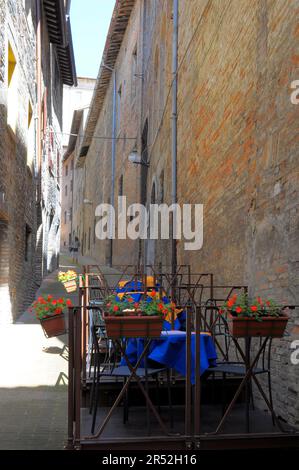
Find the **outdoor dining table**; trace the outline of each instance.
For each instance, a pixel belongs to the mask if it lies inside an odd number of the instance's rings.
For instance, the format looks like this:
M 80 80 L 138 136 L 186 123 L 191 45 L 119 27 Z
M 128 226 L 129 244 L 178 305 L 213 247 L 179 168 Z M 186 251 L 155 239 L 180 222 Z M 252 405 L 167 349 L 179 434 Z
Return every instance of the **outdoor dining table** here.
M 160 338 L 152 340 L 147 356 L 148 362 L 148 366 L 158 363 L 163 365 L 176 371 L 183 376 L 186 376 L 186 332 L 177 330 L 172 330 L 168 331 L 162 331 Z M 216 365 L 217 354 L 214 343 L 210 334 L 206 332 L 201 332 L 200 351 L 200 374 L 202 375 L 211 366 Z M 126 354 L 131 363 L 135 364 L 144 347 L 144 338 L 130 338 L 126 348 Z M 195 333 L 191 333 L 191 383 L 195 384 Z

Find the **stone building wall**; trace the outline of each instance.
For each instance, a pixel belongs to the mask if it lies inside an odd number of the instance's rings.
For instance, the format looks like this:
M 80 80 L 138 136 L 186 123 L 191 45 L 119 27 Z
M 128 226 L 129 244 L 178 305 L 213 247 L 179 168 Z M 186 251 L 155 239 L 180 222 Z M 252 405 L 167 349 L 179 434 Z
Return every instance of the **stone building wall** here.
M 138 7 L 132 13 L 128 29 L 123 41 L 121 50 L 118 56 L 116 66 L 117 110 L 116 108 L 117 130 L 115 189 L 114 197 L 117 210 L 117 197 L 122 194 L 127 196 L 127 205 L 137 202 L 140 189 L 139 168 L 128 162 L 128 155 L 138 142 L 139 133 L 137 115 L 140 108 L 140 97 L 142 82 L 141 72 L 140 29 L 140 11 Z M 83 208 L 84 231 L 81 230 L 80 236 L 81 248 L 84 254 L 94 257 L 102 264 L 109 262 L 109 241 L 101 241 L 94 236 L 95 226 L 95 209 L 98 204 L 110 202 L 111 189 L 112 121 L 113 93 L 113 80 L 111 79 L 89 151 L 87 155 L 85 165 L 83 169 L 85 181 L 89 183 L 85 185 L 84 199 L 90 200 L 93 204 L 85 204 Z M 130 240 L 117 240 L 113 240 L 113 264 L 126 264 L 128 257 L 135 264 L 138 258 L 138 242 Z M 133 60 L 138 62 L 133 70 Z M 136 51 L 136 60 L 134 56 Z M 104 139 L 96 137 L 105 137 Z
M 61 224 L 60 243 L 61 251 L 68 251 L 72 243 L 72 225 L 73 197 L 73 187 L 74 167 L 73 169 L 74 161 L 74 157 L 73 153 L 63 162 L 62 169 L 62 186 L 61 190 L 62 192 L 61 199 L 62 207 L 61 220 Z
M 195 272 L 214 272 L 216 285 L 248 285 L 251 293 L 271 297 L 280 302 L 299 304 L 298 271 L 299 212 L 298 207 L 298 108 L 290 100 L 291 82 L 298 78 L 298 2 L 278 0 L 272 2 L 252 0 L 248 9 L 249 0 L 213 1 L 181 0 L 179 15 L 178 128 L 178 203 L 204 204 L 204 240 L 202 250 L 184 251 L 183 241 L 178 241 L 178 263 L 189 263 Z M 137 147 L 140 153 L 147 120 L 147 151 L 150 162 L 149 170 L 129 167 L 126 162 L 127 146 L 117 141 L 116 197 L 118 178 L 124 173 L 124 193 L 139 202 L 146 183 L 146 202 L 171 202 L 171 93 L 172 1 L 136 1 L 117 60 L 118 87 L 122 83 L 122 100 L 125 111 L 120 124 L 120 136 L 131 135 L 133 128 L 137 127 Z M 272 358 L 274 399 L 278 413 L 297 425 L 299 413 L 299 386 L 297 368 L 290 363 L 290 343 L 294 338 L 292 331 L 299 314 L 294 311 L 288 329 L 291 336 L 274 342 Z M 111 178 L 111 159 L 110 142 L 93 140 L 86 159 L 86 196 L 94 205 L 84 209 L 84 234 L 92 227 L 96 202 L 109 202 Z M 137 27 L 138 71 L 142 79 L 136 109 L 133 114 L 129 105 L 129 78 L 130 50 L 135 41 Z M 139 242 L 120 241 L 115 243 L 113 263 L 134 263 Z M 158 241 L 147 245 L 148 260 L 170 264 L 170 242 Z M 110 128 L 112 84 L 111 80 L 94 135 L 101 135 Z M 97 241 L 87 252 L 103 263 L 107 260 L 107 242 Z
M 45 20 L 42 25 L 42 74 L 44 105 L 44 124 L 42 145 L 43 149 L 41 169 L 38 168 L 36 152 L 36 118 L 37 114 L 36 81 L 36 45 L 35 22 L 35 2 L 25 2 L 26 10 L 22 0 L 7 0 L 0 3 L 1 30 L 0 35 L 0 199 L 0 286 L 1 294 L 0 321 L 5 323 L 15 320 L 31 302 L 43 276 L 57 267 L 59 250 L 60 202 L 60 162 L 62 154 L 61 137 L 62 115 L 62 83 L 57 62 L 55 63 L 56 50 L 49 42 Z M 10 85 L 8 80 L 9 70 L 9 47 L 16 61 Z M 41 180 L 42 202 L 38 201 L 38 184 Z
M 180 8 L 179 78 L 178 127 L 178 202 L 204 203 L 204 245 L 198 253 L 183 251 L 182 242 L 178 244 L 179 262 L 189 262 L 195 271 L 215 273 L 215 284 L 247 284 L 251 294 L 271 297 L 282 303 L 299 304 L 298 273 L 299 209 L 298 178 L 298 109 L 290 100 L 290 84 L 298 75 L 298 1 L 252 1 L 248 9 L 248 0 L 230 2 L 190 2 L 187 9 Z M 272 361 L 275 402 L 279 414 L 299 424 L 298 371 L 290 362 L 290 342 L 295 339 L 291 336 L 274 342 Z M 291 334 L 299 313 L 294 311 L 288 329 Z M 190 37 L 194 36 L 189 46 Z M 193 27 L 184 28 L 187 24 Z
M 16 318 L 31 301 L 36 288 L 35 267 L 36 262 L 35 251 L 36 217 L 35 200 L 34 135 L 28 128 L 28 113 L 29 101 L 33 112 L 36 104 L 34 83 L 35 73 L 34 69 L 35 47 L 34 27 L 31 16 L 27 16 L 23 7 L 23 3 L 18 1 L 1 2 L 1 75 L 0 84 L 1 102 L 0 107 L 1 121 L 0 158 L 1 162 L 0 189 L 4 209 L 1 219 L 1 258 L 0 267 L 1 289 L 1 322 L 9 322 Z M 18 75 L 17 83 L 15 91 L 15 104 L 8 100 L 8 43 L 12 49 L 16 62 L 15 71 Z M 17 107 L 15 127 L 11 128 L 8 124 L 8 108 Z
M 43 115 L 44 126 L 42 140 L 42 163 L 41 167 L 42 177 L 42 216 L 43 234 L 42 257 L 42 275 L 44 276 L 58 267 L 60 244 L 60 220 L 61 216 L 60 187 L 62 180 L 62 158 L 63 154 L 62 143 L 62 111 L 63 89 L 62 79 L 60 73 L 56 49 L 49 41 L 45 17 L 43 17 L 42 28 L 42 93 L 45 111 Z

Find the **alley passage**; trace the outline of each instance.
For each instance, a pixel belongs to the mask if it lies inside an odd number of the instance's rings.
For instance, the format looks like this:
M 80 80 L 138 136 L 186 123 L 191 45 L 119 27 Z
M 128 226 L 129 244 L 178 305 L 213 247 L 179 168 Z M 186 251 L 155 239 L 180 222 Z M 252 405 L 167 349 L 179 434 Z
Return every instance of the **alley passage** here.
M 1 421 L 0 434 L 0 449 L 30 450 L 47 449 L 63 449 L 65 443 L 67 431 L 67 387 L 68 353 L 66 336 L 48 339 L 44 335 L 39 323 L 27 310 L 18 320 L 16 324 L 2 326 L 0 330 L 0 352 L 2 360 L 0 382 L 0 417 Z M 43 283 L 36 295 L 50 294 L 56 297 L 65 296 L 65 291 L 61 283 L 57 282 L 57 271 L 44 279 Z M 70 259 L 62 257 L 60 263 L 61 269 L 73 267 Z M 67 295 L 75 303 L 78 295 L 74 296 Z

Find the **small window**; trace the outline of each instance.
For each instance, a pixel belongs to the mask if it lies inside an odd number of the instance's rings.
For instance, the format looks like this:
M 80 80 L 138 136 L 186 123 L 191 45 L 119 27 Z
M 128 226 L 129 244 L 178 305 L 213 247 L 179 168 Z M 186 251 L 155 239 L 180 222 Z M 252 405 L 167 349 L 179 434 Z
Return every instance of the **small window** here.
M 160 175 L 160 202 L 161 204 L 164 203 L 164 171 L 163 169 Z
M 120 197 L 121 196 L 123 195 L 123 175 L 121 175 L 119 179 L 119 189 L 118 193 Z
M 59 151 L 57 151 L 56 160 L 56 172 L 58 180 L 59 183 L 60 173 L 60 155 Z
M 68 188 L 66 184 L 65 186 L 65 196 L 67 196 L 68 192 Z
M 89 226 L 88 239 L 88 250 L 90 250 L 91 244 L 91 229 Z
M 136 44 L 132 54 L 132 67 L 131 86 L 131 97 L 132 101 L 134 101 L 136 96 L 137 75 L 137 44 Z
M 116 124 L 117 133 L 118 133 L 120 129 L 121 117 L 121 105 L 122 91 L 122 87 L 121 84 L 118 90 L 117 99 L 117 126 Z
M 32 231 L 30 226 L 26 224 L 25 229 L 25 252 L 24 257 L 26 262 L 30 261 L 31 257 L 31 253 L 32 237 Z
M 66 165 L 65 168 L 65 175 L 67 178 L 68 174 L 68 165 Z
M 65 210 L 64 215 L 64 223 L 67 224 L 67 213 Z

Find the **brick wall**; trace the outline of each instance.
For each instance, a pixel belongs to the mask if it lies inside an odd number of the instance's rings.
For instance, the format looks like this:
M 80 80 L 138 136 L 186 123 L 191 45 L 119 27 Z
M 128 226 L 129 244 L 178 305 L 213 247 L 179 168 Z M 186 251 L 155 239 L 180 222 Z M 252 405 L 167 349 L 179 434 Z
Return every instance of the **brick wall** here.
M 297 24 L 298 6 L 297 1 L 231 0 L 213 1 L 182 0 L 180 4 L 178 98 L 178 203 L 204 203 L 204 244 L 200 252 L 184 251 L 183 242 L 178 242 L 178 263 L 189 263 L 195 272 L 214 272 L 216 284 L 248 284 L 251 293 L 272 297 L 279 301 L 299 304 L 298 275 L 298 246 L 299 238 L 298 209 L 298 141 L 297 136 L 298 108 L 290 102 L 290 82 L 298 78 Z M 137 130 L 137 149 L 141 151 L 141 134 L 148 119 L 148 154 L 150 165 L 145 179 L 145 170 L 129 166 L 126 159 L 130 145 L 118 140 L 117 145 L 116 197 L 120 175 L 124 176 L 124 192 L 130 200 L 139 201 L 142 170 L 147 188 L 147 203 L 151 202 L 153 191 L 155 201 L 171 203 L 171 93 L 172 2 L 164 0 L 152 2 L 136 2 L 117 60 L 117 86 L 122 85 L 122 108 L 120 136 L 131 136 Z M 111 180 L 111 142 L 93 140 L 85 163 L 85 197 L 94 202 L 92 207 L 85 208 L 81 218 L 82 230 L 86 233 L 92 225 L 96 203 L 109 201 Z M 295 367 L 290 364 L 290 338 L 274 342 L 273 359 L 274 402 L 279 413 L 297 425 L 299 416 L 298 385 Z M 116 241 L 114 245 L 114 262 L 134 263 L 139 248 L 138 241 Z M 138 51 L 138 72 L 141 76 L 135 107 L 130 102 L 130 79 L 131 49 L 136 40 Z M 112 85 L 111 81 L 94 135 L 110 135 L 111 121 Z M 170 242 L 162 240 L 147 248 L 149 254 L 157 263 L 170 264 Z M 107 242 L 98 241 L 86 252 L 104 263 L 107 259 Z M 289 325 L 290 333 L 299 314 L 294 313 Z
M 32 300 L 36 287 L 34 270 L 35 266 L 36 219 L 35 206 L 35 181 L 33 169 L 27 165 L 27 150 L 30 137 L 28 130 L 28 104 L 30 99 L 33 110 L 35 106 L 34 70 L 35 44 L 33 25 L 31 19 L 27 19 L 23 9 L 22 2 L 8 1 L 1 3 L 1 18 L 7 27 L 1 29 L 1 58 L 0 79 L 1 97 L 0 122 L 1 131 L 0 157 L 1 163 L 0 190 L 4 195 L 4 201 L 6 214 L 2 214 L 1 225 L 1 263 L 0 270 L 2 298 L 1 307 L 1 322 L 9 322 L 16 318 Z M 10 43 L 17 61 L 18 74 L 18 81 L 16 94 L 18 110 L 16 129 L 12 131 L 7 125 L 7 65 L 8 43 Z M 4 19 L 4 11 L 7 15 Z
M 72 221 L 73 199 L 73 179 L 74 175 L 73 168 L 73 153 L 63 162 L 62 171 L 63 173 L 62 178 L 62 185 L 61 192 L 62 190 L 61 202 L 62 206 L 61 217 L 61 226 L 60 243 L 60 247 L 61 251 L 68 251 L 70 244 L 69 242 L 70 238 L 70 234 L 72 237 Z M 67 187 L 67 193 L 65 192 Z M 71 239 L 71 244 L 73 241 Z
M 44 149 L 42 172 L 43 178 L 42 186 L 47 195 L 41 204 L 36 198 L 37 190 L 37 181 L 41 176 L 37 167 L 35 148 L 35 130 L 28 130 L 28 111 L 30 102 L 32 109 L 32 126 L 36 115 L 35 56 L 34 1 L 30 14 L 25 13 L 22 0 L 7 0 L 0 3 L 0 19 L 5 28 L 1 28 L 0 38 L 0 190 L 3 206 L 0 211 L 1 231 L 1 261 L 0 265 L 1 293 L 0 322 L 14 321 L 31 302 L 43 276 L 57 266 L 59 247 L 60 206 L 59 201 L 59 179 L 57 151 L 61 151 L 61 124 L 62 86 L 59 74 L 56 81 L 56 105 L 52 98 L 51 61 L 55 52 L 51 50 L 47 35 L 46 24 L 42 25 L 43 33 L 43 82 L 48 91 L 48 121 L 43 143 Z M 16 59 L 16 68 L 18 75 L 14 96 L 15 102 L 14 107 L 17 111 L 15 130 L 8 126 L 7 111 L 10 104 L 8 100 L 8 42 L 10 44 Z M 54 143 L 50 149 L 54 161 L 52 172 L 49 172 L 48 161 L 50 130 L 54 130 Z M 7 249 L 9 254 L 6 258 Z

